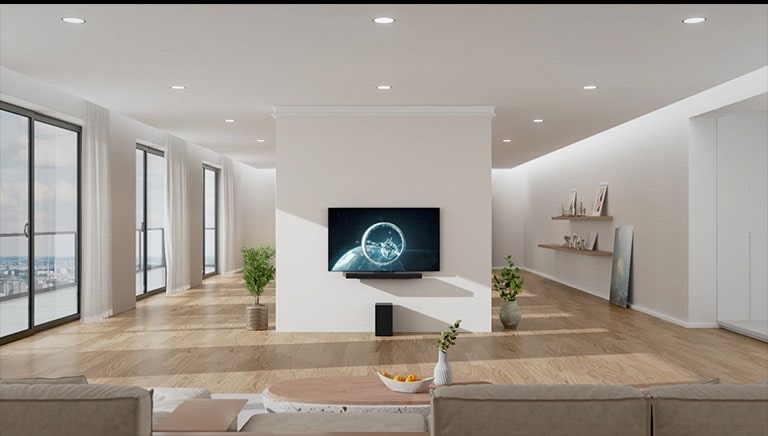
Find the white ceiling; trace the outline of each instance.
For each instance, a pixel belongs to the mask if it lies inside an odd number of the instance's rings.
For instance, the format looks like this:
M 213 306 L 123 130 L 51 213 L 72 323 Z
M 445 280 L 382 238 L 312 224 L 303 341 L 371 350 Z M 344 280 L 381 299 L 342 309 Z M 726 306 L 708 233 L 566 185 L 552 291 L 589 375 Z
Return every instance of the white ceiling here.
M 275 126 L 270 114 L 274 105 L 495 105 L 497 115 L 493 121 L 493 167 L 501 168 L 514 166 L 729 80 L 768 65 L 768 7 L 764 5 L 558 5 L 381 5 L 150 5 L 0 5 L 0 65 L 256 167 L 275 167 Z M 59 20 L 66 15 L 86 18 L 85 25 L 66 25 Z M 700 25 L 683 25 L 682 18 L 704 15 L 709 20 Z M 379 15 L 397 18 L 394 25 L 375 25 L 371 20 Z M 581 85 L 597 83 L 599 90 L 585 92 Z M 392 84 L 391 91 L 377 91 L 376 84 Z M 170 91 L 170 84 L 185 84 L 185 91 Z M 235 118 L 238 123 L 224 124 L 224 118 Z M 533 118 L 543 118 L 545 123 L 533 124 Z

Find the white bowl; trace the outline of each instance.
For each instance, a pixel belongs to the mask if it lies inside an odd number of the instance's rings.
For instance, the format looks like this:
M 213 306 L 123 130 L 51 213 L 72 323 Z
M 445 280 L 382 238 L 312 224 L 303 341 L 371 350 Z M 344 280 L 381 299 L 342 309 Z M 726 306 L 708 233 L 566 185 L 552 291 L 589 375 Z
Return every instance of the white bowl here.
M 383 375 L 379 371 L 375 371 L 381 381 L 390 389 L 396 392 L 407 393 L 412 393 L 427 392 L 434 378 L 435 377 L 428 377 L 417 381 L 407 382 L 403 382 L 397 381 Z

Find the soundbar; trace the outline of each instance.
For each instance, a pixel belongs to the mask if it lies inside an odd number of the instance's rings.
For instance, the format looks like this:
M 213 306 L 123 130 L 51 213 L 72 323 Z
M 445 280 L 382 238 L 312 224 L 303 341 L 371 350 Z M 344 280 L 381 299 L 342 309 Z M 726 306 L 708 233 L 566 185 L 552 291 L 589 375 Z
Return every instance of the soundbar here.
M 345 279 L 422 279 L 422 273 L 420 272 L 345 272 Z

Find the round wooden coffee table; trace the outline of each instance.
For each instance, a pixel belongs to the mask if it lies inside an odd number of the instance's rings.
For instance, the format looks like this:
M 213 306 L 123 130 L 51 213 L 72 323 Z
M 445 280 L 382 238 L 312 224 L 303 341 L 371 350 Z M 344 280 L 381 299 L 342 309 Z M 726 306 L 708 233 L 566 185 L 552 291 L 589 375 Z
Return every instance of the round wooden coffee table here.
M 390 390 L 374 375 L 369 376 L 335 376 L 303 378 L 281 382 L 270 386 L 261 393 L 266 411 L 273 413 L 296 412 L 371 412 L 416 413 L 428 416 L 430 407 L 430 393 L 401 393 Z

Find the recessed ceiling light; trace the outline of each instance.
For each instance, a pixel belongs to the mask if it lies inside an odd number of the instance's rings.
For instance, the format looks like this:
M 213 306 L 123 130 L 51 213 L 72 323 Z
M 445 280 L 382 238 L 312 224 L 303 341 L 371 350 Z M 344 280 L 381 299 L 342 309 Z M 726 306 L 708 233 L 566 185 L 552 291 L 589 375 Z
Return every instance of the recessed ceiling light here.
M 391 88 L 391 86 L 389 85 L 378 85 L 377 88 L 379 90 L 390 90 Z
M 234 119 L 225 119 L 224 122 L 227 123 L 234 123 L 237 121 Z
M 542 119 L 534 119 L 533 122 L 536 123 L 542 123 L 545 121 Z
M 511 143 L 512 140 L 510 139 L 503 139 L 502 142 L 507 143 Z
M 82 18 L 76 17 L 65 17 L 61 18 L 61 20 L 66 23 L 71 24 L 82 24 L 86 22 L 86 20 Z
M 598 88 L 598 86 L 596 85 L 584 85 L 583 88 L 585 90 L 593 90 Z
M 707 19 L 704 17 L 690 17 L 683 20 L 682 21 L 683 23 L 688 24 L 697 24 L 705 22 Z
M 263 143 L 266 141 L 263 139 L 257 139 L 257 142 L 259 143 Z
M 183 85 L 171 85 L 170 88 L 176 90 L 183 90 L 187 87 Z
M 395 19 L 390 17 L 377 17 L 373 19 L 373 22 L 379 24 L 391 24 L 395 22 Z

